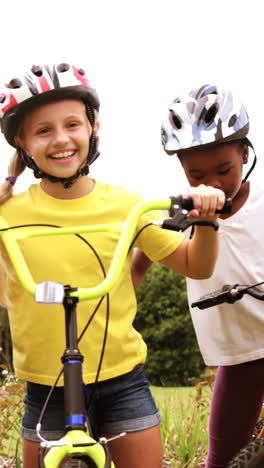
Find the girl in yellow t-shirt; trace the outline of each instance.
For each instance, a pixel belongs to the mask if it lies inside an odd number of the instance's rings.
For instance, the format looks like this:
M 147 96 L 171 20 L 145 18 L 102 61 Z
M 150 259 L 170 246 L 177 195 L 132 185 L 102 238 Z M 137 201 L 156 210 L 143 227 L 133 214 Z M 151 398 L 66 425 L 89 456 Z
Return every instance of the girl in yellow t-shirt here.
M 121 188 L 100 183 L 88 176 L 89 166 L 98 156 L 99 100 L 84 71 L 69 64 L 61 64 L 34 66 L 24 74 L 11 79 L 0 91 L 0 109 L 1 129 L 6 139 L 16 150 L 9 167 L 9 174 L 0 190 L 0 212 L 10 225 L 42 223 L 71 226 L 123 221 L 129 211 L 140 199 L 138 195 Z M 80 344 L 80 350 L 85 357 L 84 378 L 87 398 L 93 396 L 92 403 L 98 435 L 108 435 L 127 432 L 126 436 L 110 442 L 110 450 L 116 468 L 160 468 L 162 464 L 162 452 L 159 423 L 159 414 L 149 390 L 149 383 L 144 375 L 144 363 L 146 356 L 146 345 L 132 325 L 136 310 L 136 303 L 130 274 L 131 252 L 118 285 L 111 292 L 111 315 L 106 349 L 98 383 L 93 387 L 103 338 L 105 309 L 101 306 Z M 15 374 L 27 382 L 25 409 L 22 426 L 24 468 L 37 468 L 39 441 L 35 429 L 42 406 L 60 368 L 60 359 L 64 346 L 64 331 L 63 310 L 55 306 L 51 308 L 36 303 L 15 279 L 8 280 L 9 299 L 3 274 L 5 265 L 3 260 L 1 288 L 2 303 L 8 304 L 14 351 Z M 66 284 L 76 282 L 77 287 L 88 287 L 101 281 L 100 272 L 93 254 L 73 236 L 65 237 L 53 236 L 49 238 L 20 239 L 20 245 L 33 276 L 39 282 L 48 279 Z M 192 240 L 184 240 L 182 234 L 162 231 L 149 226 L 138 238 L 136 245 L 153 261 L 160 261 L 184 275 L 196 278 L 206 278 L 212 274 L 217 255 L 218 236 L 211 228 L 197 227 Z M 48 440 L 60 439 L 64 432 L 63 387 L 58 385 L 53 394 L 42 424 L 43 435 Z M 193 214 L 204 217 L 215 216 L 215 210 L 222 208 L 225 197 L 223 191 L 202 185 L 189 191 L 195 207 Z M 97 249 L 107 271 L 117 239 L 115 233 L 89 234 L 89 241 Z M 23 193 L 11 194 L 16 179 L 27 166 L 41 182 L 33 185 Z M 93 311 L 93 302 L 82 301 L 78 308 L 78 327 L 81 331 Z M 153 214 L 143 216 L 136 229 L 153 219 Z

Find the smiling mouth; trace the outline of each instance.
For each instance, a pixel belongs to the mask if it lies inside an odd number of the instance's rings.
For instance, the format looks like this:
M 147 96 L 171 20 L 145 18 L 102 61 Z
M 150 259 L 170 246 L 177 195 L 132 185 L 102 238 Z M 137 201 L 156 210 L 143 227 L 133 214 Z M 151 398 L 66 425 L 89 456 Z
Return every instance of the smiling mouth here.
M 56 154 L 50 155 L 49 154 L 49 158 L 58 160 L 61 159 L 65 159 L 69 158 L 73 156 L 75 152 L 73 151 L 64 151 L 66 152 L 61 152 Z

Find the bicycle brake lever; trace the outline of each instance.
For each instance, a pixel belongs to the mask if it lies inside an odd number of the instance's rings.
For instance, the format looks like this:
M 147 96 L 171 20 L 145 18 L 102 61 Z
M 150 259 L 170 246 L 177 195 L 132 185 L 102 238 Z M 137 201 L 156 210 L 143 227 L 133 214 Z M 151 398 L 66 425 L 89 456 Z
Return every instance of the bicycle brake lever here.
M 193 225 L 208 226 L 212 227 L 217 231 L 219 226 L 217 220 L 208 220 L 197 218 L 186 219 L 188 212 L 194 208 L 192 199 L 181 195 L 176 196 L 171 196 L 171 206 L 169 210 L 169 214 L 170 218 L 168 218 L 163 221 L 162 228 L 170 230 L 183 231 Z M 232 199 L 227 199 L 222 209 L 220 210 L 216 210 L 216 213 L 230 213 L 232 208 Z
M 218 230 L 219 226 L 217 220 L 208 220 L 197 218 L 193 218 L 187 219 L 186 217 L 189 212 L 183 209 L 174 207 L 174 216 L 170 218 L 164 220 L 161 227 L 164 229 L 178 231 L 184 231 L 191 226 L 196 225 L 205 226 L 209 226 L 214 228 L 214 230 Z

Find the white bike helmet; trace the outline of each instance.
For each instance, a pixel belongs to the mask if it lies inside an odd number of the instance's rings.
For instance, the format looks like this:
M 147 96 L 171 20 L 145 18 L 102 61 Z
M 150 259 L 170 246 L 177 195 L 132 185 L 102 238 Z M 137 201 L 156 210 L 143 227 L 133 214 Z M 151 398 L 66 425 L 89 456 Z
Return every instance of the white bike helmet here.
M 90 140 L 90 145 L 89 154 L 85 166 L 78 170 L 76 174 L 69 178 L 58 178 L 39 170 L 33 159 L 24 152 L 21 148 L 17 148 L 14 138 L 25 114 L 37 106 L 43 104 L 56 100 L 65 99 L 79 99 L 83 101 L 85 105 L 88 118 L 93 129 L 95 118 L 94 113 L 94 109 L 98 111 L 100 105 L 96 90 L 92 88 L 84 70 L 76 67 L 67 63 L 62 63 L 58 64 L 33 66 L 24 74 L 11 78 L 3 88 L 0 88 L 0 120 L 1 130 L 9 144 L 15 147 L 27 166 L 31 168 L 34 172 L 35 177 L 40 178 L 46 177 L 53 182 L 62 182 L 66 188 L 70 187 L 77 177 L 88 174 L 89 170 L 89 165 L 98 157 L 99 153 L 97 148 L 98 144 L 98 138 L 92 133 Z
M 212 144 L 216 144 L 245 138 L 249 129 L 249 119 L 245 108 L 235 96 L 227 89 L 223 89 L 210 85 L 205 85 L 185 95 L 176 98 L 169 107 L 169 111 L 163 122 L 161 127 L 162 133 L 162 142 L 165 152 L 170 155 L 199 146 Z

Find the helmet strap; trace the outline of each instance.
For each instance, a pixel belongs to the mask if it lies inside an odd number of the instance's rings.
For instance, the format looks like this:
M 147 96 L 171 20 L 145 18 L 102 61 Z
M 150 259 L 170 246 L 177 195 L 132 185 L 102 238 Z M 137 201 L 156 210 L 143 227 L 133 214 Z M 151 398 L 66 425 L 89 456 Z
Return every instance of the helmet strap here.
M 253 145 L 247 137 L 243 139 L 244 143 L 248 145 L 253 151 L 254 155 L 254 159 L 250 169 L 249 170 L 244 178 L 243 177 L 242 184 L 248 179 L 248 178 L 251 173 L 255 167 L 257 160 L 257 159 L 254 147 Z
M 89 166 L 99 155 L 98 147 L 98 143 L 99 139 L 92 133 L 89 144 L 89 153 L 85 162 L 84 166 L 78 169 L 76 173 L 72 177 L 64 178 L 53 176 L 40 169 L 39 168 L 32 157 L 28 156 L 24 150 L 20 148 L 17 149 L 19 155 L 26 165 L 28 167 L 33 170 L 34 176 L 37 178 L 46 178 L 54 183 L 58 182 L 63 184 L 64 188 L 70 188 L 76 180 L 76 179 L 89 173 Z

